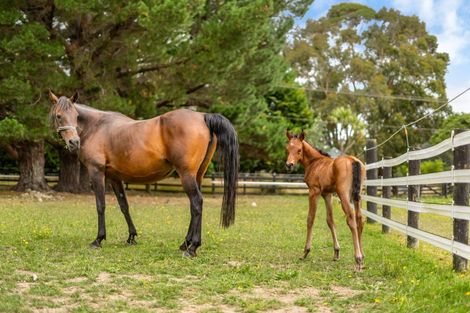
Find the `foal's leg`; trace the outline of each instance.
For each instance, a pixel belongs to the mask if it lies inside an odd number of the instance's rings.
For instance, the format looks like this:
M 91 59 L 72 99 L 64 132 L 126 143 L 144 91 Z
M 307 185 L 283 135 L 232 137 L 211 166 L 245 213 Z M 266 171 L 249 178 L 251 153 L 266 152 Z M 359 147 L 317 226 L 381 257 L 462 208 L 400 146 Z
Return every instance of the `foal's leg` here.
M 90 179 L 92 184 L 94 193 L 95 193 L 96 205 L 98 216 L 98 232 L 96 240 L 92 242 L 90 246 L 94 248 L 98 248 L 101 247 L 101 240 L 106 239 L 105 218 L 105 177 L 104 172 L 97 169 L 90 169 L 89 172 Z
M 138 244 L 135 240 L 135 236 L 137 236 L 137 233 L 131 217 L 129 211 L 129 207 L 127 199 L 122 181 L 109 180 L 110 182 L 118 202 L 121 210 L 126 220 L 128 227 L 129 232 L 129 236 L 126 242 L 131 245 Z
M 350 198 L 348 193 L 344 192 L 337 192 L 339 197 L 341 201 L 342 208 L 345 214 L 347 219 L 347 223 L 351 231 L 354 244 L 355 258 L 358 269 L 362 269 L 363 265 L 363 258 L 359 242 L 358 230 L 355 215 L 352 208 L 350 204 Z
M 312 235 L 312 231 L 316 213 L 319 192 L 317 190 L 311 189 L 309 191 L 309 210 L 307 220 L 307 229 L 306 244 L 304 250 L 304 254 L 303 259 L 305 259 L 308 255 L 311 249 Z
M 182 176 L 182 181 L 183 187 L 190 201 L 191 219 L 187 235 L 186 234 L 185 242 L 180 246 L 180 250 L 186 248 L 185 256 L 196 256 L 196 250 L 201 244 L 202 211 L 203 203 L 203 198 L 197 182 L 195 176 L 187 174 Z
M 327 223 L 330 230 L 331 231 L 334 245 L 334 259 L 335 261 L 339 260 L 340 256 L 340 246 L 337 237 L 333 215 L 333 213 L 332 194 L 324 194 L 323 197 L 326 205 L 327 217 Z
M 363 251 L 362 240 L 362 234 L 364 223 L 364 221 L 362 217 L 361 206 L 361 200 L 359 199 L 358 201 L 354 201 L 355 212 L 356 216 L 356 220 L 358 232 L 358 236 L 361 253 L 363 258 L 365 257 L 365 255 Z

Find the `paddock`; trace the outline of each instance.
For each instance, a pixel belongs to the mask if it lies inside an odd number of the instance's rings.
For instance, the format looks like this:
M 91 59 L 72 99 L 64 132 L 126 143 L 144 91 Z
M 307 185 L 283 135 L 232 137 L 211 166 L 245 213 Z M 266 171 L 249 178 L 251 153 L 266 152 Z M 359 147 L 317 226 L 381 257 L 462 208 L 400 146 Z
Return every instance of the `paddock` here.
M 415 251 L 404 246 L 406 238 L 392 231 L 391 235 L 382 235 L 380 226 L 367 224 L 363 235 L 366 268 L 361 272 L 354 271 L 352 241 L 342 210 L 334 203 L 339 240 L 344 252 L 339 261 L 333 262 L 331 236 L 327 226 L 324 204 L 320 203 L 314 228 L 312 252 L 306 260 L 298 260 L 302 254 L 308 201 L 306 195 L 240 195 L 237 210 L 236 224 L 225 230 L 219 227 L 220 195 L 205 194 L 202 243 L 198 258 L 183 258 L 178 248 L 189 219 L 187 197 L 176 193 L 152 193 L 129 191 L 129 198 L 138 233 L 136 246 L 126 246 L 126 225 L 115 199 L 111 194 L 107 195 L 107 216 L 108 238 L 101 249 L 88 249 L 89 234 L 96 228 L 92 195 L 48 194 L 29 193 L 19 194 L 4 191 L 0 197 L 0 255 L 0 311 L 35 312 L 94 312 L 98 311 L 153 312 L 303 312 L 420 311 L 424 310 L 466 312 L 470 310 L 470 277 L 468 273 L 457 274 L 450 270 L 452 259 L 449 253 L 424 243 Z

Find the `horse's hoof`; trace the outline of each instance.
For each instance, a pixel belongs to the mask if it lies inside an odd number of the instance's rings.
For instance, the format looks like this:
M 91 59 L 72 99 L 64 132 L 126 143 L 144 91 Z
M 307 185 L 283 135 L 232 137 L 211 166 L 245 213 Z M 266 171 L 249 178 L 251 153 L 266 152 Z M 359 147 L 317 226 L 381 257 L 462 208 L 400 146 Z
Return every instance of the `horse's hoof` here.
M 357 271 L 361 271 L 365 268 L 364 267 L 363 257 L 356 257 L 356 269 Z
M 128 239 L 127 242 L 128 245 L 137 245 L 137 241 L 136 243 L 135 239 Z
M 334 249 L 334 256 L 333 260 L 336 261 L 338 261 L 340 258 L 340 250 L 338 249 Z
M 186 241 L 182 243 L 179 248 L 180 250 L 186 252 L 188 250 L 189 246 Z
M 92 242 L 89 246 L 89 247 L 93 249 L 97 249 L 101 248 L 101 244 L 96 240 Z
M 188 250 L 183 252 L 183 257 L 187 258 L 191 258 L 196 257 L 196 253 L 192 251 Z
M 305 260 L 307 257 L 310 251 L 310 249 L 306 249 L 305 248 L 303 257 L 299 258 L 302 260 Z

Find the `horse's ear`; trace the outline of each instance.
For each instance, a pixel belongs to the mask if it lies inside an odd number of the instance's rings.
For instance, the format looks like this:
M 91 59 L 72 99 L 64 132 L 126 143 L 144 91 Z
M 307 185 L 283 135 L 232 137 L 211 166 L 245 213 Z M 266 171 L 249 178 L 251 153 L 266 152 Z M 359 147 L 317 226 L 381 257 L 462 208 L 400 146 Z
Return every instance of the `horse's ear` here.
M 288 129 L 286 131 L 286 135 L 289 140 L 292 139 L 293 135 L 290 133 Z
M 50 90 L 49 91 L 49 96 L 52 103 L 55 104 L 58 102 L 58 99 L 56 95 Z
M 303 129 L 302 128 L 301 134 L 300 132 L 299 138 L 302 142 L 303 141 L 305 137 L 305 133 Z
M 79 97 L 77 90 L 72 97 L 70 99 L 72 103 L 76 103 L 78 99 L 78 95 Z

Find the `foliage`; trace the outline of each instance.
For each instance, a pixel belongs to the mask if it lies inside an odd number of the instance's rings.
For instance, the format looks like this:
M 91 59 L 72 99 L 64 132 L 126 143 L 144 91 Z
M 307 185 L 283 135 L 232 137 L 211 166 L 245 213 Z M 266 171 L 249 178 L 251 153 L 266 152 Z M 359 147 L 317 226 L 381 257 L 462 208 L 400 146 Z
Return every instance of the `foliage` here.
M 449 138 L 450 138 L 452 131 L 455 131 L 455 135 L 459 132 L 466 131 L 470 130 L 470 114 L 466 113 L 456 113 L 449 116 L 442 124 L 439 129 L 437 129 L 431 139 L 432 144 L 436 144 Z
M 268 111 L 264 96 L 269 93 L 276 99 L 273 89 L 285 77 L 286 67 L 281 51 L 288 32 L 295 18 L 305 13 L 312 0 L 258 0 L 252 1 L 186 0 L 164 1 L 157 0 L 139 1 L 63 0 L 49 2 L 39 1 L 19 1 L 7 5 L 2 13 L 2 55 L 5 54 L 0 85 L 0 115 L 16 119 L 28 129 L 27 135 L 44 138 L 49 136 L 46 115 L 49 105 L 45 92 L 50 88 L 60 95 L 70 95 L 76 90 L 80 93 L 79 101 L 101 109 L 118 111 L 135 118 L 148 118 L 175 108 L 186 107 L 203 111 L 228 112 L 237 129 L 249 123 L 247 112 L 261 115 Z M 275 143 L 267 141 L 261 149 L 269 154 Z M 259 137 L 274 138 L 278 133 L 260 133 Z M 286 102 L 302 97 L 294 92 Z M 267 125 L 269 131 L 278 131 L 276 125 Z M 302 116 L 306 112 L 296 112 Z
M 286 154 L 285 150 L 286 140 L 285 134 L 287 129 L 294 131 L 299 132 L 303 129 L 307 131 L 318 126 L 318 124 L 311 109 L 308 104 L 307 94 L 301 89 L 278 88 L 267 94 L 261 102 L 256 106 L 251 106 L 247 112 L 243 115 L 239 114 L 239 121 L 242 121 L 239 127 L 238 133 L 241 144 L 241 166 L 243 171 L 252 171 L 267 170 L 275 172 L 280 172 L 284 171 Z
M 452 261 L 450 253 L 421 244 L 418 250 L 407 249 L 402 236 L 381 234 L 380 225 L 367 224 L 362 237 L 366 256 L 366 270 L 355 272 L 351 233 L 344 220 L 339 203 L 334 204 L 338 236 L 341 246 L 341 260 L 334 263 L 331 235 L 327 225 L 324 204 L 320 201 L 314 228 L 312 252 L 307 260 L 299 261 L 305 238 L 305 222 L 308 204 L 307 196 L 242 196 L 239 200 L 237 221 L 233 227 L 224 230 L 219 227 L 220 197 L 204 197 L 203 244 L 196 259 L 182 258 L 178 247 L 186 233 L 189 220 L 188 201 L 184 195 L 151 196 L 133 193 L 129 195 L 132 215 L 139 233 L 137 246 L 126 246 L 127 225 L 113 197 L 109 197 L 107 214 L 108 238 L 101 250 L 88 249 L 88 244 L 96 235 L 96 214 L 92 195 L 37 200 L 34 196 L 17 196 L 9 193 L 0 197 L 0 209 L 2 213 L 0 224 L 0 242 L 3 258 L 0 264 L 0 312 L 45 311 L 60 310 L 86 312 L 132 312 L 179 311 L 191 308 L 210 311 L 319 311 L 348 312 L 358 310 L 376 312 L 448 312 L 469 312 L 469 273 L 457 274 L 450 269 Z M 444 224 L 441 220 L 425 220 L 432 221 L 429 230 Z M 449 222 L 449 234 L 453 230 Z
M 420 166 L 420 170 L 422 174 L 426 174 L 430 173 L 441 172 L 445 170 L 445 166 L 444 161 L 440 159 L 435 159 L 437 160 L 428 160 L 421 162 Z
M 424 24 L 415 16 L 406 16 L 395 10 L 383 8 L 377 12 L 365 5 L 352 3 L 342 3 L 331 7 L 326 16 L 317 20 L 309 20 L 304 28 L 296 30 L 293 34 L 293 39 L 285 53 L 307 88 L 312 89 L 313 108 L 321 114 L 322 119 L 327 120 L 338 107 L 349 108 L 354 119 L 367 124 L 368 136 L 382 142 L 401 126 L 414 120 L 434 109 L 446 100 L 444 77 L 449 59 L 446 53 L 437 52 L 437 38 L 428 33 Z M 414 126 L 409 129 L 411 145 L 415 146 L 427 142 L 433 133 L 425 128 L 438 128 L 444 117 L 451 111 L 449 107 L 433 115 L 433 117 L 420 122 L 419 127 Z M 407 150 L 404 136 L 395 136 L 389 144 L 382 146 L 384 156 L 396 156 Z M 353 154 L 362 151 L 363 132 L 359 131 L 345 136 L 349 142 L 359 142 L 351 147 Z M 329 145 L 340 145 L 339 141 L 333 136 L 336 124 L 332 121 L 325 131 Z M 419 100 L 409 100 L 402 96 L 412 97 Z M 403 99 L 392 99 L 388 96 L 402 97 Z M 420 98 L 432 99 L 428 101 L 419 101 Z
M 0 22 L 1 26 L 0 31 L 0 49 L 2 57 L 0 63 L 0 144 L 10 144 L 19 140 L 33 140 L 42 139 L 48 136 L 48 124 L 46 116 L 49 107 L 49 103 L 45 96 L 47 89 L 53 85 L 58 85 L 65 80 L 65 75 L 62 71 L 58 71 L 57 62 L 63 55 L 64 51 L 62 46 L 55 41 L 50 40 L 50 34 L 45 26 L 40 21 L 36 10 L 25 14 L 19 8 L 24 4 L 21 0 L 14 3 L 1 2 L 0 7 Z

